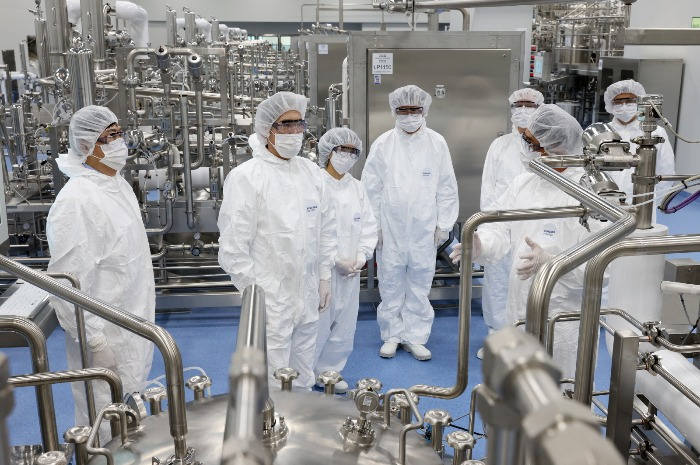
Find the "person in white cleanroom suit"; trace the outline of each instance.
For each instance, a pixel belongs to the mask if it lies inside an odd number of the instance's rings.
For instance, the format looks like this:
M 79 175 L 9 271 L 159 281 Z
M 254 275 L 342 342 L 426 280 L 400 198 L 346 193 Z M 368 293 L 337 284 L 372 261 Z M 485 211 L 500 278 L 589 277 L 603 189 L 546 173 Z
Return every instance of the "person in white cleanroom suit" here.
M 514 257 L 509 276 L 509 288 L 506 312 L 506 324 L 512 324 L 526 317 L 526 304 L 533 276 L 544 263 L 604 228 L 606 223 L 589 219 L 590 232 L 580 224 L 578 218 L 559 218 L 553 219 L 498 223 L 489 223 L 480 227 L 474 238 L 473 257 L 486 264 L 499 260 L 511 251 Z M 530 157 L 554 155 L 577 155 L 582 153 L 582 130 L 578 122 L 565 111 L 555 105 L 541 105 L 531 118 L 522 137 Z M 555 185 L 533 173 L 524 173 L 515 178 L 511 186 L 493 205 L 495 210 L 530 209 L 577 206 L 580 202 L 559 189 Z M 580 311 L 583 291 L 584 266 L 580 266 L 562 277 L 555 286 L 550 301 L 550 315 L 561 312 Z M 561 369 L 563 377 L 573 378 L 575 370 L 578 335 L 578 322 L 566 322 L 555 325 L 554 359 Z M 585 172 L 582 168 L 558 169 L 564 177 L 578 183 Z M 454 260 L 459 261 L 462 246 L 457 246 L 451 255 Z
M 227 176 L 224 186 L 224 197 L 218 219 L 220 234 L 219 264 L 231 277 L 233 283 L 241 292 L 250 284 L 257 284 L 264 290 L 267 313 L 267 357 L 270 386 L 279 386 L 281 382 L 274 380 L 274 373 L 278 368 L 292 367 L 301 373 L 294 384 L 309 388 L 314 385 L 314 364 L 319 313 L 328 309 L 331 297 L 331 269 L 334 265 L 337 243 L 332 202 L 319 167 L 308 159 L 297 156 L 302 148 L 305 127 L 306 97 L 289 92 L 279 92 L 258 105 L 255 120 L 255 133 L 248 139 L 254 158 L 238 166 Z
M 428 360 L 432 355 L 425 345 L 430 335 L 434 312 L 428 298 L 435 269 L 437 247 L 446 241 L 459 213 L 457 184 L 447 143 L 441 135 L 426 126 L 425 117 L 429 114 L 431 96 L 417 86 L 409 85 L 396 90 L 389 95 L 389 102 L 396 126 L 378 137 L 372 144 L 362 176 L 379 228 L 377 253 L 379 289 L 382 302 L 376 312 L 383 342 L 379 355 L 388 359 L 394 356 L 399 343 L 417 359 Z
M 646 94 L 644 87 L 639 83 L 633 80 L 623 80 L 610 85 L 604 94 L 605 110 L 613 116 L 610 125 L 625 141 L 630 142 L 630 151 L 635 154 L 638 146 L 630 141 L 635 138 L 643 135 L 637 115 L 637 97 Z M 666 132 L 662 127 L 658 127 L 652 134 L 664 138 L 664 143 L 657 145 L 656 170 L 656 175 L 669 175 L 675 173 L 675 162 L 674 153 Z M 627 196 L 627 203 L 632 204 L 633 185 L 631 177 L 635 168 L 629 168 L 621 171 L 610 171 L 609 173 L 618 186 Z M 672 186 L 673 181 L 664 181 L 656 185 L 655 191 L 660 191 Z M 656 217 L 656 207 L 653 211 L 654 221 Z M 660 202 L 655 201 L 655 206 Z M 642 200 L 650 200 L 646 198 Z
M 544 96 L 537 90 L 526 88 L 517 90 L 508 98 L 511 109 L 512 132 L 494 139 L 488 150 L 486 157 L 482 176 L 480 206 L 481 211 L 493 210 L 495 202 L 511 185 L 514 178 L 528 170 L 527 165 L 531 159 L 526 156 L 521 137 L 525 130 L 529 119 L 539 106 L 544 103 Z M 490 331 L 501 329 L 505 324 L 505 311 L 508 292 L 508 276 L 512 260 L 509 252 L 502 260 L 492 263 L 485 268 L 482 291 L 482 307 L 484 320 Z M 477 353 L 478 358 L 483 358 L 483 347 Z
M 56 197 L 47 218 L 47 237 L 51 254 L 48 271 L 70 273 L 78 278 L 82 292 L 153 323 L 155 315 L 155 287 L 150 250 L 137 199 L 130 185 L 119 173 L 125 164 L 128 152 L 115 116 L 108 108 L 97 106 L 87 106 L 76 112 L 70 121 L 68 153 L 59 155 L 57 162 L 59 169 L 70 179 Z M 108 368 L 115 371 L 121 379 L 126 393 L 140 390 L 150 374 L 153 352 L 153 343 L 85 311 L 84 315 L 91 366 Z M 82 369 L 75 316 L 74 305 L 57 298 L 51 298 L 60 323 L 66 332 L 67 363 L 69 369 Z M 83 383 L 72 383 L 76 408 L 76 425 L 89 425 Z M 97 410 L 111 402 L 110 391 L 105 383 L 93 383 Z M 110 437 L 101 433 L 102 440 Z
M 341 372 L 345 365 L 353 347 L 359 304 L 360 272 L 373 253 L 377 240 L 377 224 L 364 186 L 348 172 L 359 158 L 362 150 L 362 143 L 357 134 L 346 128 L 334 128 L 325 133 L 318 142 L 318 159 L 329 193 L 332 198 L 336 215 L 338 246 L 337 257 L 331 278 L 332 297 L 329 311 L 320 315 L 317 343 L 317 361 L 315 367 L 316 376 L 328 370 Z M 345 393 L 349 387 L 345 380 L 336 384 L 335 389 L 336 393 Z

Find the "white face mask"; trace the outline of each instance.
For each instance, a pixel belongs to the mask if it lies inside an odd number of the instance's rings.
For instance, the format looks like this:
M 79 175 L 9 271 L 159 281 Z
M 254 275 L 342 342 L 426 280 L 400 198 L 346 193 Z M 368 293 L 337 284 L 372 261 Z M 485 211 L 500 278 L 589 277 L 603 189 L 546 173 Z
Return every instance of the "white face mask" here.
M 628 123 L 637 116 L 637 103 L 625 103 L 627 104 L 613 106 L 613 115 L 619 120 L 624 123 Z
M 281 157 L 288 160 L 296 156 L 301 150 L 304 135 L 303 133 L 297 134 L 281 134 L 275 133 L 275 144 L 268 140 L 270 143 L 276 150 Z
M 397 115 L 396 119 L 396 123 L 397 127 L 408 133 L 412 133 L 417 131 L 422 125 L 424 121 L 424 118 L 422 114 L 415 115 Z
M 99 162 L 119 172 L 125 166 L 128 153 L 128 149 L 123 138 L 119 138 L 107 144 L 100 146 L 100 148 L 104 155 L 105 156 Z
M 357 159 L 351 156 L 341 155 L 339 154 L 343 152 L 334 152 L 331 158 L 330 162 L 333 168 L 340 174 L 344 174 L 350 170 L 354 165 L 356 163 Z
M 536 159 L 542 155 L 542 153 L 537 151 L 531 151 L 528 149 L 523 149 L 520 154 L 521 161 L 527 170 L 530 171 L 529 165 L 532 160 Z
M 517 107 L 511 109 L 512 115 L 511 120 L 513 125 L 522 128 L 527 128 L 527 123 L 532 114 L 534 114 L 537 108 L 523 107 Z

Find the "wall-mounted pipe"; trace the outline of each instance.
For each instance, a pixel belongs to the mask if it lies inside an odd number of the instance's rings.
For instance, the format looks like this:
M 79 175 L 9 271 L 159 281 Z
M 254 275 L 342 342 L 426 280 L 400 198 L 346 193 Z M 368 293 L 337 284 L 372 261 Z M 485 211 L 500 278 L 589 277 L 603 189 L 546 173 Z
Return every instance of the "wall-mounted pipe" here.
M 165 330 L 150 322 L 93 298 L 82 292 L 73 289 L 37 271 L 20 264 L 7 257 L 0 255 L 0 268 L 16 277 L 24 280 L 54 295 L 72 303 L 112 323 L 124 328 L 153 342 L 160 351 L 165 362 L 166 379 L 169 403 L 169 413 L 170 433 L 173 438 L 175 459 L 185 460 L 187 448 L 186 442 L 187 426 L 184 390 L 183 367 L 181 355 L 178 347 L 171 335 Z
M 45 336 L 39 327 L 29 319 L 16 316 L 0 316 L 0 331 L 8 331 L 18 333 L 27 340 L 31 354 L 33 373 L 44 373 L 50 371 Z M 53 397 L 51 387 L 47 385 L 39 385 L 35 387 L 43 446 L 45 451 L 59 451 L 59 446 Z M 2 257 L 3 260 L 13 262 L 8 257 Z

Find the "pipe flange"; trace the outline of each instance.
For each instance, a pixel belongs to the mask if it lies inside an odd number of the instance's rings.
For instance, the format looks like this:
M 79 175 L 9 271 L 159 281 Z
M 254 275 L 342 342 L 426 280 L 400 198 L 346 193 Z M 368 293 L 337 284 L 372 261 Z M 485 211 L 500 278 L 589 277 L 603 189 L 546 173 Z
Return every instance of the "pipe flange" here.
M 341 427 L 339 432 L 341 439 L 348 443 L 358 446 L 361 448 L 369 448 L 376 442 L 376 435 L 370 421 L 363 422 L 360 420 L 348 417 L 345 422 Z
M 284 417 L 278 413 L 274 413 L 274 421 L 271 428 L 265 429 L 263 431 L 263 437 L 262 442 L 264 445 L 272 450 L 277 450 L 286 444 L 286 440 L 289 432 L 289 430 Z

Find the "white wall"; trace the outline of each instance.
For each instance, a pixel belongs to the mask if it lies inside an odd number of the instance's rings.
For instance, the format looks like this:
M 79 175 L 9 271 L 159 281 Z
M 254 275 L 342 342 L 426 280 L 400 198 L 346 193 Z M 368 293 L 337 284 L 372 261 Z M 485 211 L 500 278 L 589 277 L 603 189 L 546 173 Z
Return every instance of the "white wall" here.
M 34 1 L 0 0 L 0 50 L 15 49 L 15 54 L 17 66 L 19 69 L 19 42 L 27 37 L 27 35 L 34 35 L 34 15 L 27 10 L 35 6 Z
M 687 139 L 694 140 L 700 140 L 700 107 L 697 103 L 700 99 L 700 46 L 626 46 L 624 56 L 630 58 L 680 58 L 684 60 L 684 70 L 679 119 L 677 132 Z M 674 0 L 665 4 L 662 13 L 659 9 L 659 0 L 638 0 L 632 7 L 630 23 L 630 28 L 690 28 L 692 16 L 700 16 L 700 2 L 696 0 Z M 700 144 L 688 144 L 679 140 L 676 145 L 676 172 L 682 174 L 700 173 Z
M 525 35 L 523 46 L 523 82 L 529 82 L 529 64 L 531 37 L 533 10 L 533 5 L 527 6 L 504 7 L 482 8 L 475 8 L 471 9 L 470 31 L 506 31 L 525 30 Z

